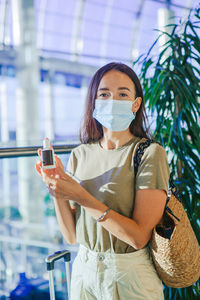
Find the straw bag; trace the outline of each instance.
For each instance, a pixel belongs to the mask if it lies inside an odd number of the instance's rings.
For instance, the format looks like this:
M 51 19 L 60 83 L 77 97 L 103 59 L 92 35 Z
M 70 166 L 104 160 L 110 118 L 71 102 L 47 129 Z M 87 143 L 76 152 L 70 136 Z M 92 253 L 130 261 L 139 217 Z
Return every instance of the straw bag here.
M 195 283 L 200 278 L 200 254 L 199 245 L 187 215 L 177 193 L 177 190 L 170 177 L 170 188 L 164 212 L 161 223 L 156 226 L 153 230 L 150 242 L 151 255 L 157 272 L 159 276 L 165 285 L 176 288 L 181 288 L 189 286 Z M 136 175 L 144 150 L 152 143 L 156 142 L 152 140 L 147 140 L 139 145 L 134 158 L 135 174 Z

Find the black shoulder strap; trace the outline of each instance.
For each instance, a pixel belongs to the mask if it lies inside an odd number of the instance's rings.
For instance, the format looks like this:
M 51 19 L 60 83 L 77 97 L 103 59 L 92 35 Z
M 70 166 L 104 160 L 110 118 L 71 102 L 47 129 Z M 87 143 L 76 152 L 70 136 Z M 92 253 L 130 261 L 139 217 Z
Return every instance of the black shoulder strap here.
M 159 144 L 158 142 L 152 139 L 147 139 L 147 140 L 139 144 L 138 149 L 137 147 L 136 153 L 134 157 L 134 161 L 135 175 L 135 177 L 138 171 L 139 166 L 145 149 L 150 146 L 150 144 L 154 143 L 158 143 Z
M 146 148 L 150 146 L 150 144 L 155 143 L 161 145 L 160 143 L 152 139 L 147 139 L 147 140 L 139 144 L 138 149 L 137 147 L 136 153 L 134 157 L 134 161 L 135 175 L 136 176 L 142 157 Z M 180 199 L 180 195 L 178 193 L 177 188 L 174 183 L 172 178 L 172 174 L 170 174 L 169 183 L 170 189 L 173 194 L 181 201 Z

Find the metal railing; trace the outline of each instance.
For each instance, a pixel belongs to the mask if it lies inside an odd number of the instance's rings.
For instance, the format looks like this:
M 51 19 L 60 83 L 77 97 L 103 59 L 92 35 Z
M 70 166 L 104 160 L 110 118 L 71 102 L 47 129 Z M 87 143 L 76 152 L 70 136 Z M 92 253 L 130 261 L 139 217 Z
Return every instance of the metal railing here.
M 31 146 L 27 147 L 18 147 L 4 148 L 0 148 L 0 159 L 3 158 L 23 157 L 30 156 L 37 156 L 37 150 L 42 147 L 40 146 Z M 74 148 L 78 146 L 78 144 L 72 144 L 70 145 L 53 145 L 54 151 L 57 154 L 67 154 L 71 152 Z

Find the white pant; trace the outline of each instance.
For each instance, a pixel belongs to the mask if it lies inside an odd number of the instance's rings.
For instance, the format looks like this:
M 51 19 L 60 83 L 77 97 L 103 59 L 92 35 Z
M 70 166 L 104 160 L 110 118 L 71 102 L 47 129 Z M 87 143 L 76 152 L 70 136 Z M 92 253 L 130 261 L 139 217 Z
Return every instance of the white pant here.
M 101 300 L 127 300 L 132 299 L 139 300 L 164 300 L 163 289 L 163 285 L 156 272 L 149 254 L 149 250 L 145 248 L 132 253 L 124 254 L 120 254 L 102 253 L 94 252 L 82 246 L 81 245 L 73 264 L 71 287 L 71 300 L 92 300 L 96 299 Z

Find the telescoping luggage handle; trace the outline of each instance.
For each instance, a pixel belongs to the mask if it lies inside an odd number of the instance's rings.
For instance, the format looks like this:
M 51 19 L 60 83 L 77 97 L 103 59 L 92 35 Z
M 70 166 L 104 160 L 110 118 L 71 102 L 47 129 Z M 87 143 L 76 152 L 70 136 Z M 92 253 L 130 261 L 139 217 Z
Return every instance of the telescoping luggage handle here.
M 67 250 L 63 250 L 61 251 L 57 251 L 47 257 L 45 261 L 46 261 L 47 270 L 49 273 L 49 282 L 50 294 L 50 298 L 51 300 L 55 300 L 55 296 L 54 281 L 53 274 L 54 266 L 54 262 L 59 259 L 64 258 L 66 271 L 66 276 L 68 292 L 69 300 L 70 298 L 70 267 L 69 263 L 71 259 L 71 256 L 69 251 Z

